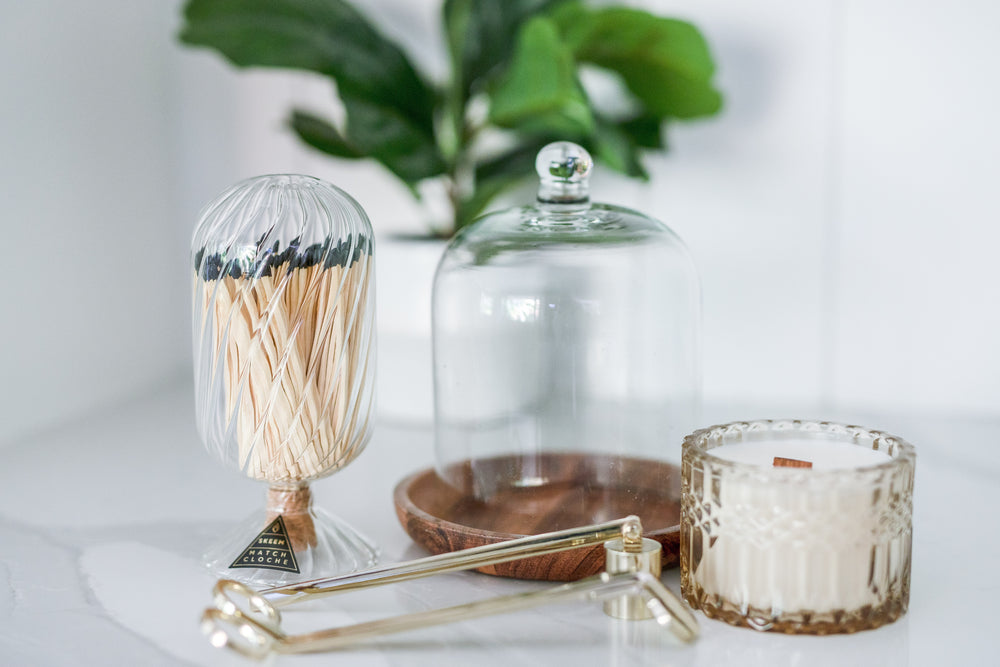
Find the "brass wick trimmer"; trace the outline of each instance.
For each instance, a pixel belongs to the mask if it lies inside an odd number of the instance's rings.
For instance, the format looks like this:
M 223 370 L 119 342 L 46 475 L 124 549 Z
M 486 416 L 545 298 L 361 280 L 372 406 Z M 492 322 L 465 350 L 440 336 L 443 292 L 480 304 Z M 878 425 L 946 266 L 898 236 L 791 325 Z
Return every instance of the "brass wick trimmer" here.
M 661 544 L 643 537 L 639 517 L 630 517 L 590 526 L 542 534 L 376 568 L 352 574 L 257 591 L 233 580 L 220 580 L 213 589 L 215 606 L 204 610 L 201 627 L 213 645 L 230 648 L 248 657 L 262 658 L 272 653 L 300 653 L 336 650 L 369 639 L 404 631 L 573 600 L 604 601 L 604 611 L 614 617 L 632 620 L 653 619 L 686 643 L 698 638 L 698 622 L 682 602 L 659 581 Z M 583 547 L 599 542 L 605 542 L 606 571 L 596 576 L 541 591 L 503 596 L 460 605 L 290 636 L 282 630 L 279 608 L 306 600 L 349 591 Z

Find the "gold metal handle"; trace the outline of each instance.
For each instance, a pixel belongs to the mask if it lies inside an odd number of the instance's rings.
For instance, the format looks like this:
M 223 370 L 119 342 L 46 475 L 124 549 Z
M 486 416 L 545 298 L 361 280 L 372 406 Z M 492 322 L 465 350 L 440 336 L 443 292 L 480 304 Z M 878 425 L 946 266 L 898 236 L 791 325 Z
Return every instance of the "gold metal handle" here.
M 612 615 L 628 619 L 654 618 L 682 641 L 693 641 L 698 635 L 697 621 L 674 594 L 658 581 L 660 546 L 655 541 L 643 539 L 639 518 L 633 516 L 592 526 L 548 533 L 367 570 L 360 573 L 323 579 L 258 592 L 239 582 L 221 579 L 214 588 L 215 607 L 204 611 L 201 627 L 214 646 L 230 648 L 246 656 L 260 658 L 272 653 L 297 653 L 333 650 L 378 636 L 450 622 L 515 611 L 572 599 L 607 600 L 606 609 Z M 541 591 L 505 596 L 466 604 L 298 635 L 286 635 L 281 628 L 281 616 L 277 607 L 332 594 L 498 563 L 585 546 L 605 541 L 608 571 L 595 577 Z
M 218 647 L 227 646 L 246 656 L 261 659 L 272 653 L 305 653 L 335 650 L 378 637 L 420 628 L 528 609 L 548 604 L 577 600 L 596 601 L 619 597 L 624 594 L 639 595 L 658 623 L 671 631 L 682 641 L 689 642 L 698 636 L 698 627 L 694 617 L 681 606 L 682 614 L 678 616 L 673 606 L 680 601 L 652 575 L 641 572 L 614 575 L 603 573 L 594 577 L 544 590 L 494 598 L 438 609 L 297 635 L 289 635 L 250 618 L 230 616 L 215 608 L 207 609 L 202 620 L 202 625 L 212 644 Z
M 642 529 L 640 519 L 635 515 L 589 526 L 541 534 L 374 568 L 357 573 L 315 580 L 262 590 L 259 594 L 279 608 L 301 601 L 368 587 L 400 582 L 443 573 L 480 567 L 568 550 L 603 542 L 620 537 L 630 542 L 641 538 Z

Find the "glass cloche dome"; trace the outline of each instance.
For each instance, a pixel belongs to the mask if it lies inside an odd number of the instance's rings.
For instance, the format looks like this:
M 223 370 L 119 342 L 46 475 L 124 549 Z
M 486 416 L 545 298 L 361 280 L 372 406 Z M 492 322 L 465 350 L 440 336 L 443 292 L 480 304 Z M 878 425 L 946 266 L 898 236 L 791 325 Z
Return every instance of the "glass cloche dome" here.
M 699 327 L 700 305 L 699 281 L 691 256 L 679 237 L 662 223 L 628 208 L 590 202 L 588 184 L 593 162 L 583 147 L 562 141 L 543 147 L 535 163 L 541 181 L 536 205 L 486 215 L 459 234 L 447 248 L 436 272 L 433 301 L 433 337 L 437 473 L 474 502 L 502 503 L 529 518 L 536 533 L 635 513 L 643 518 L 644 497 L 663 492 L 659 485 L 677 484 L 665 462 L 679 461 L 682 438 L 697 426 L 700 397 Z

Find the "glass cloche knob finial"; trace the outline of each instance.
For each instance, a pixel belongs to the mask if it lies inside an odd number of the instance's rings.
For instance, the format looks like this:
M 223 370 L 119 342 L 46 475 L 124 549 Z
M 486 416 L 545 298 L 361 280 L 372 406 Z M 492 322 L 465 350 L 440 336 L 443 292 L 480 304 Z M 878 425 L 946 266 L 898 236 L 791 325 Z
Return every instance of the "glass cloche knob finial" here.
M 538 195 L 539 202 L 559 204 L 582 203 L 589 201 L 589 176 L 593 167 L 593 158 L 583 147 L 571 142 L 562 141 L 548 144 L 538 152 L 535 165 L 540 181 Z

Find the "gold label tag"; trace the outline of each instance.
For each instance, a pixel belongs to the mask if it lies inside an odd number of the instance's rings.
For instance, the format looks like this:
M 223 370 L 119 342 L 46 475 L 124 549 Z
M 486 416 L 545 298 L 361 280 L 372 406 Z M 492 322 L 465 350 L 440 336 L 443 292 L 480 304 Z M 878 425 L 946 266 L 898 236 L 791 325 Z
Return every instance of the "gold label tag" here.
M 300 573 L 299 568 L 285 526 L 282 516 L 279 516 L 257 535 L 248 547 L 231 563 L 230 568 L 252 568 L 267 569 Z

